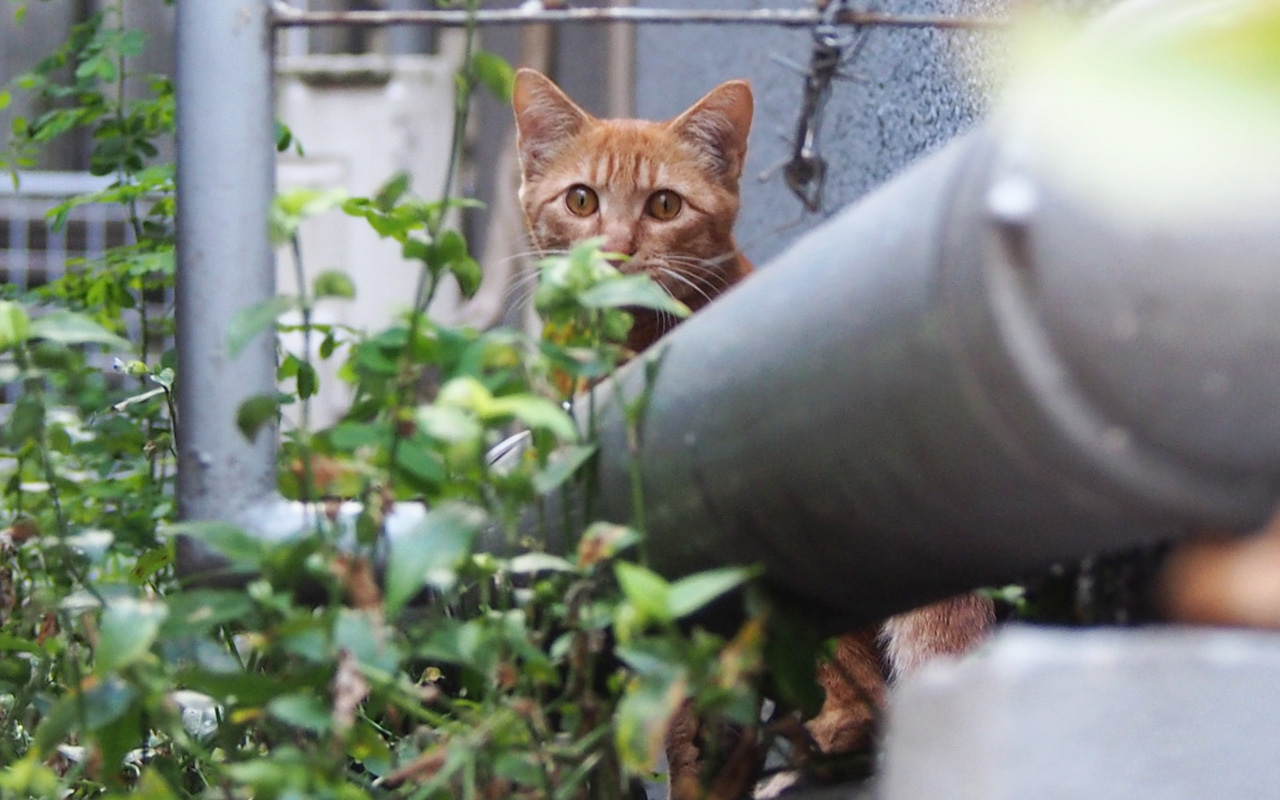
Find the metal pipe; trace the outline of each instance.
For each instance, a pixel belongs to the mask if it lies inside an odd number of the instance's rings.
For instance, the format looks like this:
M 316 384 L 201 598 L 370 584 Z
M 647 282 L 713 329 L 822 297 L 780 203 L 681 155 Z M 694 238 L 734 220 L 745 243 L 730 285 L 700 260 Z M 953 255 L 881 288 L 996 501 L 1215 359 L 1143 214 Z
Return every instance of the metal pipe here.
M 728 24 L 765 25 L 785 27 L 811 27 L 823 21 L 821 12 L 815 9 L 759 9 L 755 10 L 701 9 L 664 9 L 608 7 L 604 8 L 526 9 L 482 9 L 474 13 L 474 25 L 519 25 L 545 23 Z M 349 26 L 428 25 L 460 27 L 470 24 L 472 13 L 464 10 L 346 11 L 304 11 L 282 2 L 274 2 L 272 25 L 279 27 L 344 25 Z M 837 15 L 835 24 L 857 26 L 863 25 L 918 28 L 923 27 L 957 29 L 999 29 L 1007 27 L 1007 20 L 987 17 L 966 17 L 938 14 L 895 14 L 883 12 L 850 10 Z
M 236 428 L 237 409 L 247 397 L 275 392 L 275 343 L 271 332 L 262 333 L 234 359 L 227 351 L 228 330 L 236 313 L 274 296 L 275 270 L 267 223 L 275 177 L 271 38 L 269 0 L 237 3 L 186 2 L 178 4 L 176 36 L 178 259 L 176 296 L 180 464 L 178 479 L 180 513 L 184 519 L 225 519 L 274 494 L 275 431 L 265 429 L 250 443 Z
M 1189 219 L 1135 226 L 1017 157 L 1029 143 L 990 122 L 812 232 L 779 259 L 666 337 L 643 425 L 640 448 L 652 561 L 671 576 L 729 563 L 764 565 L 769 583 L 830 631 L 845 630 L 947 595 L 1036 573 L 1055 562 L 1173 537 L 1206 527 L 1246 530 L 1263 522 L 1280 496 L 1280 202 L 1251 210 L 1254 224 L 1216 227 Z M 622 413 L 607 386 L 595 398 L 603 412 L 599 480 L 605 519 L 630 519 L 630 466 Z M 619 381 L 623 397 L 636 398 L 644 388 L 644 367 L 633 363 Z

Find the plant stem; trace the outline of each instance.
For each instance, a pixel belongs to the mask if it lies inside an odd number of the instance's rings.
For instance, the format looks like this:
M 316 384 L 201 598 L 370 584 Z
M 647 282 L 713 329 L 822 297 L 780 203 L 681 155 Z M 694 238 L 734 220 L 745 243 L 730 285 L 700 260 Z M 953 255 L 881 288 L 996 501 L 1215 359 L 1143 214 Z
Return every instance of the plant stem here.
M 468 22 L 465 29 L 463 62 L 455 101 L 453 127 L 448 161 L 441 193 L 441 204 L 439 213 L 427 221 L 428 242 L 436 240 L 448 214 L 454 183 L 464 148 L 472 93 L 475 82 L 472 63 L 477 30 L 475 15 L 479 6 L 479 0 L 467 0 Z M 415 301 L 411 317 L 407 345 L 402 359 L 400 383 L 393 406 L 392 439 L 389 455 L 389 469 L 394 472 L 403 435 L 399 421 L 399 413 L 405 404 L 405 396 L 413 396 L 410 361 L 421 328 L 422 320 L 438 288 L 439 278 L 426 263 L 420 270 L 414 297 Z

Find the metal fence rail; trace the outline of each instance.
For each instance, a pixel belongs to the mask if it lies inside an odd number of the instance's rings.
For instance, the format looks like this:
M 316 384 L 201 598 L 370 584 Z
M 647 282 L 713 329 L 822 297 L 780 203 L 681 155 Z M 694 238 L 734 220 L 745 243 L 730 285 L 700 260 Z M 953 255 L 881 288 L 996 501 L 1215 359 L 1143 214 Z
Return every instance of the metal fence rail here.
M 0 281 L 4 294 L 22 296 L 80 269 L 82 264 L 102 259 L 111 248 L 133 244 L 135 239 L 126 208 L 111 203 L 90 203 L 69 210 L 65 224 L 55 228 L 51 213 L 72 197 L 98 192 L 110 186 L 114 179 L 109 176 L 96 176 L 84 171 L 20 171 L 17 187 L 5 180 L 0 187 Z M 173 294 L 170 289 L 161 297 L 147 297 L 153 319 L 172 306 Z M 0 384 L 0 404 L 13 402 L 20 388 L 14 385 Z M 142 335 L 140 321 L 134 318 L 129 325 L 128 335 L 135 339 Z M 105 369 L 111 366 L 104 355 L 98 365 Z M 38 305 L 32 310 L 40 314 Z
M 36 288 L 64 276 L 75 260 L 100 258 L 108 248 L 130 243 L 132 238 L 125 211 L 119 207 L 103 204 L 88 204 L 75 209 L 69 214 L 66 226 L 55 230 L 49 217 L 51 211 L 71 197 L 101 190 L 110 185 L 111 179 L 80 172 L 20 172 L 18 188 L 6 181 L 0 188 L 0 282 L 20 290 Z

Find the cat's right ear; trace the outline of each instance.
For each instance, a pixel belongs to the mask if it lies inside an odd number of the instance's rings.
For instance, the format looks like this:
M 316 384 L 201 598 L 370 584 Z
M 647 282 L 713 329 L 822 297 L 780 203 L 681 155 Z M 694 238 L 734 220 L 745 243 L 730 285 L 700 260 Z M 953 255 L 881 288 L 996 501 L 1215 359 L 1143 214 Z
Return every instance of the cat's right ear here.
M 547 161 L 558 152 L 559 148 L 593 119 L 546 76 L 532 69 L 522 68 L 517 71 L 513 93 L 518 145 L 522 167 L 526 175 L 538 174 Z

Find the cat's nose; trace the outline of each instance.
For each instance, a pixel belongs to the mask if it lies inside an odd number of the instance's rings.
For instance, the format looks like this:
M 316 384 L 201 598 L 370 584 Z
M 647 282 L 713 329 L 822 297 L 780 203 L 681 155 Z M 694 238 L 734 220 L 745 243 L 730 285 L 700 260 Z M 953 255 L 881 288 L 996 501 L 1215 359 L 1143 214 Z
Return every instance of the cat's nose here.
M 627 231 L 612 230 L 614 231 L 605 231 L 605 240 L 602 250 L 607 253 L 624 255 L 629 258 L 635 255 L 637 249 L 634 237 Z M 614 266 L 618 266 L 624 259 L 609 259 Z

